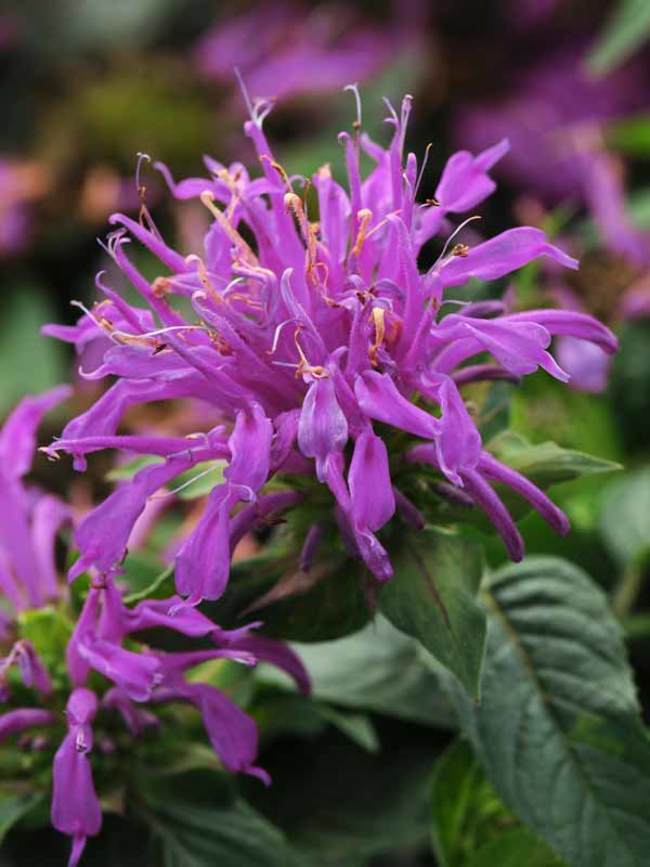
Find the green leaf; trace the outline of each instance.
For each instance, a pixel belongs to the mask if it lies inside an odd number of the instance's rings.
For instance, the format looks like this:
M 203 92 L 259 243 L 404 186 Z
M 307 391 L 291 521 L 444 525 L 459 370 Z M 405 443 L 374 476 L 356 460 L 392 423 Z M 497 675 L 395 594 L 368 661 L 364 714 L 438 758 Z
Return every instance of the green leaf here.
M 650 155 L 650 114 L 641 115 L 620 120 L 609 126 L 607 133 L 607 141 L 614 148 L 634 156 L 646 157 Z
M 293 557 L 264 555 L 233 564 L 227 590 L 217 603 L 203 603 L 201 610 L 225 628 L 236 628 L 252 618 L 263 620 L 265 634 L 285 640 L 306 642 L 332 640 L 356 632 L 368 622 L 370 615 L 359 563 L 351 558 L 334 554 L 329 560 L 316 562 L 310 571 L 307 584 L 296 588 L 286 597 L 260 604 L 268 592 L 289 576 L 297 576 L 300 584 L 307 579 L 304 575 L 298 575 L 298 566 Z
M 562 867 L 566 864 L 530 831 L 524 827 L 516 827 L 508 830 L 497 839 L 485 845 L 463 866 L 466 867 L 523 867 Z
M 571 449 L 567 449 L 549 441 L 535 445 L 530 444 L 525 438 L 508 430 L 489 443 L 490 451 L 500 460 L 524 475 L 540 487 L 545 488 L 555 484 L 598 473 L 617 471 L 621 468 L 619 464 Z
M 0 845 L 7 834 L 16 823 L 27 814 L 39 803 L 43 800 L 43 794 L 38 792 L 31 792 L 18 794 L 1 792 L 0 795 Z
M 326 705 L 318 706 L 318 712 L 323 719 L 334 726 L 354 743 L 370 753 L 378 753 L 380 747 L 378 737 L 370 718 L 365 714 L 342 712 Z
M 441 867 L 522 867 L 563 867 L 560 859 L 528 829 L 521 826 L 518 821 L 504 806 L 487 780 L 468 743 L 461 739 L 451 745 L 436 764 L 432 787 L 433 839 L 436 856 Z
M 174 566 L 170 566 L 160 572 L 144 587 L 140 590 L 131 593 L 124 597 L 124 603 L 131 605 L 146 599 L 161 599 L 166 598 L 173 594 L 174 590 L 173 580 L 174 570 Z
M 454 674 L 472 696 L 478 697 L 481 668 L 485 642 L 485 615 L 474 600 L 483 573 L 483 565 L 480 546 L 453 533 L 433 528 L 427 528 L 419 533 L 411 535 L 393 559 L 396 574 L 379 592 L 379 608 L 394 626 L 415 638 L 432 654 L 434 658 Z
M 112 468 L 106 475 L 106 480 L 112 482 L 129 481 L 141 470 L 147 467 L 164 463 L 164 459 L 158 456 L 152 455 L 145 455 L 136 457 L 117 467 Z
M 650 849 L 650 744 L 640 719 L 634 686 L 619 631 L 602 592 L 581 569 L 555 558 L 533 558 L 502 570 L 493 577 L 486 597 L 490 615 L 481 705 L 471 702 L 450 677 L 447 681 L 463 725 L 490 780 L 506 804 L 573 867 L 643 867 Z
M 56 315 L 49 304 L 45 294 L 32 287 L 11 286 L 11 291 L 5 294 L 0 332 L 0 342 L 2 346 L 3 363 L 0 367 L 0 415 L 4 415 L 14 403 L 28 393 L 37 393 L 59 384 L 67 378 L 67 369 L 64 350 L 58 341 L 41 337 L 39 330 L 42 325 L 55 319 Z
M 228 796 L 216 773 L 205 772 L 182 775 L 163 781 L 159 778 L 153 778 L 139 790 L 146 800 L 146 807 L 139 812 L 149 826 L 161 852 L 164 867 L 266 867 L 287 867 L 291 862 L 291 853 L 282 833 L 256 812 L 242 799 Z
M 364 710 L 424 724 L 453 728 L 455 724 L 452 708 L 439 680 L 422 659 L 425 652 L 419 643 L 394 627 L 379 614 L 373 622 L 354 635 L 326 643 L 296 644 L 294 648 L 308 669 L 312 684 L 312 693 L 315 699 L 344 707 Z M 261 677 L 281 678 L 276 668 L 263 667 L 260 672 Z
M 650 467 L 645 467 L 611 483 L 607 488 L 604 495 L 600 518 L 600 529 L 607 546 L 622 566 L 641 563 L 650 552 Z
M 594 74 L 601 76 L 606 74 L 621 64 L 635 52 L 650 36 L 650 4 L 645 0 L 619 0 L 615 9 L 603 32 L 587 58 L 588 69 Z

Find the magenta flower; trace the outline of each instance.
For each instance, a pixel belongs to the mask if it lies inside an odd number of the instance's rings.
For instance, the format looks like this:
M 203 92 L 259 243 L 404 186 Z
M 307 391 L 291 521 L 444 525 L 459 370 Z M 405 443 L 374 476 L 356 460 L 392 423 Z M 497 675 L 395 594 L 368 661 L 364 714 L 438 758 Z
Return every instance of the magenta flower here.
M 106 447 L 162 456 L 162 462 L 139 472 L 82 521 L 76 536 L 83 558 L 71 577 L 92 564 L 105 575 L 118 568 L 127 548 L 131 528 L 154 490 L 194 462 L 217 456 L 229 462 L 224 481 L 212 490 L 201 519 L 175 558 L 177 590 L 192 603 L 221 596 L 226 586 L 233 541 L 269 510 L 269 482 L 282 483 L 283 510 L 309 497 L 310 484 L 328 488 L 331 503 L 322 520 L 337 522 L 346 543 L 380 581 L 392 577 L 390 557 L 376 534 L 391 521 L 397 502 L 413 521 L 417 511 L 396 483 L 394 466 L 423 461 L 439 473 L 440 480 L 484 510 L 516 560 L 524 553 L 519 531 L 491 485 L 496 481 L 514 488 L 561 533 L 569 529 L 565 516 L 527 480 L 489 456 L 463 399 L 462 387 L 472 381 L 497 378 L 516 379 L 540 369 L 565 382 L 569 377 L 549 352 L 554 335 L 573 335 L 613 353 L 617 342 L 609 330 L 585 314 L 561 310 L 533 310 L 507 315 L 499 302 L 459 305 L 450 290 L 472 279 L 497 280 L 539 256 L 571 269 L 578 265 L 534 227 L 515 228 L 474 246 L 447 241 L 431 268 L 421 269 L 418 258 L 425 245 L 440 233 L 449 234 L 449 216 L 475 207 L 495 188 L 488 172 L 508 148 L 504 141 L 475 156 L 463 151 L 449 159 L 433 199 L 419 204 L 417 157 L 403 152 L 411 99 L 405 98 L 400 117 L 390 108 L 393 141 L 384 149 L 362 134 L 340 136 L 347 163 L 348 193 L 324 166 L 311 178 L 318 200 L 318 223 L 311 218 L 293 180 L 275 162 L 257 115 L 244 126 L 257 151 L 264 175 L 252 181 L 241 163 L 226 167 L 209 159 L 209 178 L 174 182 L 165 166 L 159 166 L 177 198 L 200 198 L 213 216 L 203 250 L 184 257 L 164 243 L 156 231 L 117 213 L 110 220 L 118 229 L 108 238 L 111 256 L 147 306 L 134 308 L 101 283 L 106 299 L 64 336 L 84 347 L 90 337 L 112 343 L 89 376 L 115 375 L 117 380 L 92 408 L 71 422 L 49 451 L 71 453 L 81 468 L 87 454 Z M 174 398 L 195 398 L 209 405 L 225 426 L 182 439 L 116 435 L 123 413 L 129 406 Z M 129 240 L 139 241 L 158 258 L 167 273 L 150 284 L 128 256 Z M 173 302 L 190 302 L 197 322 L 188 323 Z M 364 150 L 376 166 L 362 179 L 358 162 Z M 311 560 L 320 535 L 317 529 L 304 539 Z M 454 302 L 456 312 L 442 315 Z
M 258 622 L 233 631 L 223 630 L 199 611 L 184 604 L 180 597 L 140 602 L 133 609 L 126 606 L 112 577 L 98 578 L 93 567 L 93 581 L 68 644 L 65 659 L 42 658 L 30 641 L 21 636 L 20 616 L 54 602 L 63 613 L 68 590 L 57 574 L 53 547 L 61 525 L 70 518 L 69 508 L 55 497 L 26 489 L 21 480 L 30 468 L 36 445 L 36 431 L 43 414 L 70 394 L 68 388 L 60 387 L 37 397 L 24 398 L 0 429 L 0 483 L 2 512 L 0 519 L 0 589 L 4 598 L 0 636 L 0 702 L 11 703 L 10 673 L 13 669 L 35 700 L 45 706 L 11 707 L 0 715 L 0 742 L 35 729 L 48 729 L 54 738 L 62 723 L 64 704 L 67 730 L 53 759 L 52 825 L 73 839 L 69 867 L 78 864 L 88 836 L 96 835 L 101 829 L 102 813 L 92 774 L 93 724 L 101 725 L 103 712 L 118 711 L 131 735 L 138 738 L 146 728 L 160 725 L 157 714 L 141 706 L 177 700 L 194 704 L 203 717 L 209 739 L 226 770 L 253 774 L 268 783 L 268 774 L 255 765 L 258 739 L 255 723 L 225 695 L 212 685 L 184 679 L 187 672 L 209 659 L 229 659 L 251 666 L 263 660 L 286 670 L 302 692 L 309 692 L 308 674 L 296 654 L 280 642 L 253 634 Z M 125 488 L 122 516 L 128 528 L 115 524 L 116 537 L 128 532 L 142 501 L 171 475 L 192 465 L 195 456 L 227 454 L 219 431 L 196 440 L 198 451 L 185 458 L 178 455 Z M 158 626 L 192 638 L 209 639 L 212 648 L 168 654 L 139 646 L 136 635 Z M 57 668 L 59 685 L 64 662 L 73 690 L 55 688 L 47 665 Z M 233 486 L 242 474 L 235 459 L 229 469 Z M 163 450 L 179 451 L 179 441 L 168 440 Z M 147 452 L 161 443 L 141 442 Z M 248 478 L 255 483 L 255 460 Z M 108 562 L 122 550 L 117 543 Z M 238 438 L 232 433 L 233 450 Z
M 419 34 L 416 23 L 421 17 L 421 3 L 417 1 L 402 6 L 390 26 L 374 27 L 356 20 L 350 9 L 332 5 L 310 10 L 293 3 L 258 3 L 249 11 L 217 23 L 199 42 L 195 51 L 196 65 L 203 76 L 231 85 L 234 81 L 233 69 L 239 69 L 253 98 L 263 100 L 281 100 L 306 94 L 330 93 L 352 81 L 363 82 L 393 62 L 397 52 L 416 45 Z

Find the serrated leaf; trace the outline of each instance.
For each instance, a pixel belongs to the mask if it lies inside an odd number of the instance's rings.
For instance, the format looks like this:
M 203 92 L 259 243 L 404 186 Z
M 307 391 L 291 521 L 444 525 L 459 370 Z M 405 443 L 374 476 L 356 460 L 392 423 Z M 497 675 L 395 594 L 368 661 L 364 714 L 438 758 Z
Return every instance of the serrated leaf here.
M 0 795 L 0 845 L 6 835 L 17 822 L 43 800 L 43 794 L 38 792 L 16 794 L 3 791 Z
M 147 802 L 141 816 L 148 824 L 160 850 L 164 867 L 256 867 L 289 867 L 293 862 L 289 847 L 281 832 L 256 812 L 241 798 L 228 797 L 219 785 L 218 774 L 189 774 L 162 782 L 158 779 L 148 781 L 139 790 Z M 215 789 L 208 783 L 212 778 L 215 782 Z
M 455 534 L 434 528 L 427 528 L 419 533 L 411 535 L 393 559 L 395 575 L 379 592 L 379 608 L 394 626 L 418 640 L 435 659 L 453 673 L 472 696 L 479 697 L 480 675 L 485 642 L 485 615 L 474 599 L 482 577 L 483 564 L 480 546 Z
M 555 558 L 532 558 L 520 564 L 503 569 L 492 578 L 487 596 L 490 615 L 481 705 L 475 704 L 448 678 L 460 719 L 490 780 L 506 804 L 573 867 L 643 867 L 650 849 L 650 743 L 641 723 L 634 687 L 619 630 L 602 592 L 581 569 Z
M 615 471 L 621 468 L 619 464 L 571 449 L 567 449 L 549 441 L 535 445 L 530 444 L 526 439 L 515 433 L 508 431 L 500 435 L 490 443 L 490 450 L 499 459 L 527 477 L 541 487 L 545 488 L 551 485 L 598 473 Z
M 604 75 L 621 64 L 637 50 L 650 37 L 650 4 L 645 0 L 618 0 L 616 7 L 603 32 L 590 53 L 586 63 L 591 72 L 600 76 Z
M 452 708 L 439 680 L 422 659 L 424 652 L 419 643 L 391 625 L 383 616 L 377 615 L 373 622 L 354 635 L 326 643 L 296 644 L 295 648 L 310 674 L 313 698 L 343 707 L 361 709 L 423 724 L 453 728 L 455 724 Z M 270 677 L 279 678 L 278 670 L 264 667 L 261 674 L 264 678 Z
M 467 741 L 459 739 L 448 748 L 435 765 L 432 789 L 433 841 L 439 867 L 522 867 L 562 867 L 563 862 L 538 838 L 528 829 L 521 826 L 516 818 L 507 810 L 486 778 Z

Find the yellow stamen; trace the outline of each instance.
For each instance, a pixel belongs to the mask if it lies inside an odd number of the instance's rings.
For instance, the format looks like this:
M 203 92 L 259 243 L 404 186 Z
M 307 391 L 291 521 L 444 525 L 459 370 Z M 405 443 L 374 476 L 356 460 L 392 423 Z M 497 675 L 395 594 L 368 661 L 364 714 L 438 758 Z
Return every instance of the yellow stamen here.
M 371 315 L 375 329 L 375 339 L 369 349 L 369 356 L 372 366 L 376 367 L 378 363 L 377 354 L 379 349 L 385 338 L 385 309 L 381 307 L 373 307 Z
M 215 204 L 215 199 L 213 193 L 206 189 L 200 196 L 201 201 L 208 209 L 225 232 L 239 250 L 243 254 L 242 258 L 246 261 L 257 266 L 257 257 L 253 251 L 244 239 L 232 225 L 227 216 L 223 214 Z
M 367 232 L 369 224 L 373 216 L 372 212 L 366 208 L 362 208 L 357 213 L 357 217 L 359 221 L 359 225 L 356 240 L 351 255 L 358 256 L 362 248 L 364 242 L 367 236 Z

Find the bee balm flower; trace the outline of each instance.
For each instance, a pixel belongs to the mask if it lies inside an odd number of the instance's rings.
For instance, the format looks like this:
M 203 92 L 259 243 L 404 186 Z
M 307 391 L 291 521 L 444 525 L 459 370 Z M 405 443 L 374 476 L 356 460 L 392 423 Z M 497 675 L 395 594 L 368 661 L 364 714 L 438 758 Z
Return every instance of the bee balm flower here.
M 340 134 L 348 175 L 347 191 L 322 166 L 309 181 L 290 177 L 274 158 L 262 128 L 263 107 L 245 125 L 263 172 L 253 180 L 240 162 L 227 166 L 207 159 L 209 178 L 175 182 L 165 166 L 159 166 L 177 199 L 200 198 L 213 217 L 202 248 L 183 256 L 164 242 L 150 220 L 139 222 L 115 213 L 108 248 L 117 266 L 142 298 L 142 306 L 131 306 L 114 290 L 99 283 L 105 297 L 63 336 L 84 346 L 92 335 L 112 342 L 98 366 L 84 375 L 118 377 L 91 409 L 69 423 L 50 451 L 71 453 L 81 468 L 87 454 L 106 447 L 162 457 L 162 463 L 143 469 L 88 516 L 76 533 L 83 564 L 107 573 L 117 568 L 127 548 L 131 527 L 156 489 L 193 463 L 217 456 L 228 462 L 224 480 L 210 492 L 202 517 L 176 556 L 177 590 L 192 602 L 220 597 L 227 584 L 231 550 L 243 531 L 272 510 L 326 503 L 321 519 L 335 517 L 344 540 L 380 582 L 392 577 L 391 557 L 376 534 L 392 520 L 397 503 L 411 518 L 418 513 L 398 485 L 404 466 L 428 464 L 446 486 L 486 512 L 515 560 L 523 555 L 522 537 L 491 483 L 499 482 L 515 489 L 561 533 L 568 529 L 567 519 L 542 491 L 484 450 L 480 433 L 462 395 L 466 383 L 497 378 L 516 379 L 540 369 L 563 382 L 569 378 L 548 350 L 554 335 L 574 335 L 613 353 L 617 344 L 611 332 L 586 314 L 560 310 L 532 310 L 508 315 L 500 302 L 462 304 L 446 316 L 456 288 L 470 280 L 495 281 L 540 256 L 572 269 L 578 265 L 535 228 L 521 226 L 474 245 L 446 242 L 431 268 L 421 267 L 421 250 L 439 234 L 449 234 L 449 218 L 474 208 L 496 188 L 489 172 L 509 147 L 505 140 L 475 155 L 462 151 L 449 158 L 432 199 L 417 202 L 420 169 L 414 154 L 403 154 L 411 98 L 405 97 L 399 116 L 391 107 L 387 119 L 395 131 L 386 149 L 360 132 Z M 187 438 L 117 435 L 123 414 L 130 406 L 177 398 L 195 398 L 208 404 L 223 424 Z M 166 272 L 150 283 L 127 255 L 132 242 L 145 245 Z M 359 170 L 362 151 L 375 165 L 365 179 Z M 304 540 L 311 557 L 320 533 L 308 531 Z M 306 189 L 314 189 L 318 213 L 311 213 Z M 178 301 L 193 308 L 192 320 L 185 319 Z

